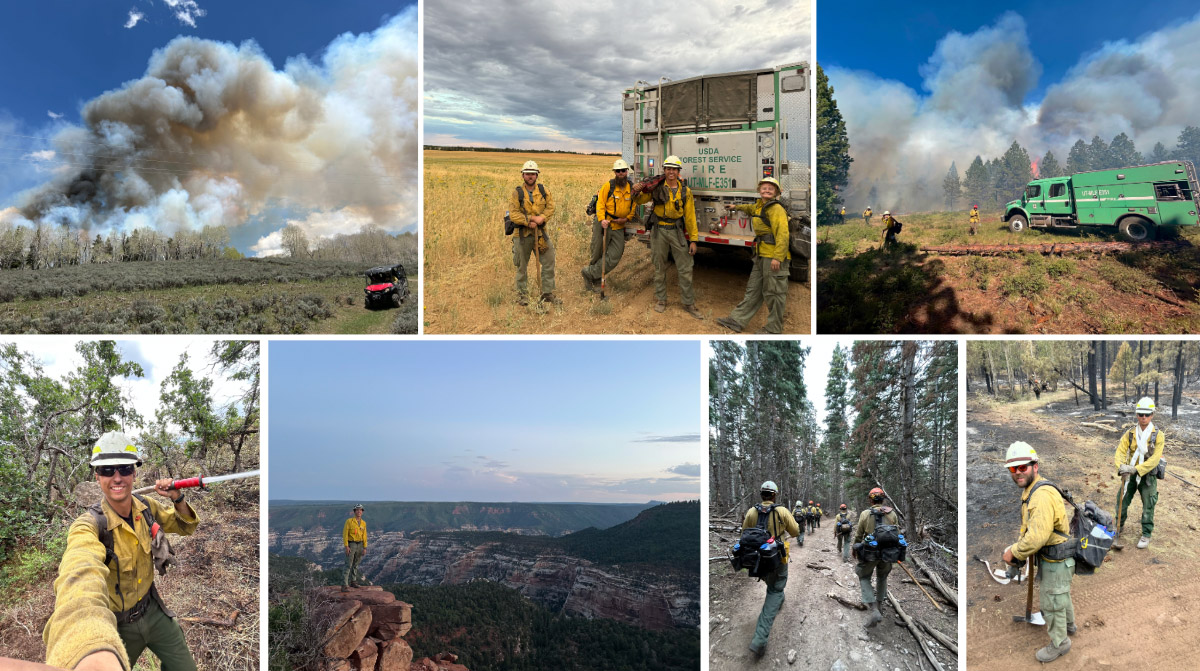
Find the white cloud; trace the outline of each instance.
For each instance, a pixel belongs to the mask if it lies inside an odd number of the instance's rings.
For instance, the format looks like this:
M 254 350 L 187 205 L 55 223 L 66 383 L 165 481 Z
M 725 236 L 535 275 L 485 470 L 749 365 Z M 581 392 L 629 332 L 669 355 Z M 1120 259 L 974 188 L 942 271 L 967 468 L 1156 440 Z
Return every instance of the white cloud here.
M 194 28 L 196 27 L 196 18 L 202 17 L 206 15 L 206 11 L 200 7 L 195 0 L 164 0 L 165 4 L 174 11 L 176 18 L 182 23 Z
M 55 120 L 63 118 L 64 115 L 47 109 L 47 114 L 50 118 Z
M 46 161 L 53 160 L 56 156 L 56 152 L 53 150 L 39 150 L 41 151 L 36 151 L 26 154 L 26 157 L 41 161 Z

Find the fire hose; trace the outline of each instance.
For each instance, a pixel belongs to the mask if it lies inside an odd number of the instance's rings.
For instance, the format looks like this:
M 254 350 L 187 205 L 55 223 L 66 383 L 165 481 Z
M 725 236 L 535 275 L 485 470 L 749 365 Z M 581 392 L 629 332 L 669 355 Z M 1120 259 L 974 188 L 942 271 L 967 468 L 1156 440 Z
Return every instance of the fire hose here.
M 192 478 L 175 480 L 168 486 L 168 490 L 174 490 L 190 488 L 197 488 L 206 489 L 208 485 L 213 483 L 253 477 L 259 477 L 261 470 L 253 470 L 233 474 L 214 476 L 200 476 Z M 149 486 L 134 490 L 132 494 L 143 494 L 155 491 L 156 486 Z

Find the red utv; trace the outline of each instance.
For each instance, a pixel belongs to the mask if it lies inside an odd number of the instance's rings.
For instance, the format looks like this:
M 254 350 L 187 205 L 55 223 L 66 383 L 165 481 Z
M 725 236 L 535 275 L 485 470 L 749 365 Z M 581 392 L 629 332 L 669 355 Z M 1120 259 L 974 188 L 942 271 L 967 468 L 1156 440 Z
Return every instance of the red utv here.
M 398 264 L 394 266 L 382 266 L 372 268 L 366 271 L 366 281 L 364 306 L 368 309 L 379 307 L 399 307 L 408 295 L 408 289 L 405 271 L 402 265 Z

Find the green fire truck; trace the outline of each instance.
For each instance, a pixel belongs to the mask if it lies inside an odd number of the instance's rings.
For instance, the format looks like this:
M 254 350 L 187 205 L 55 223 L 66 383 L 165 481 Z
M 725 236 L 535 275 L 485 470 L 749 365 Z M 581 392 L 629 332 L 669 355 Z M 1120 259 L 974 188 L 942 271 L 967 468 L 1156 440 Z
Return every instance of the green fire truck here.
M 661 172 L 661 163 L 668 156 L 677 155 L 685 166 L 680 174 L 694 194 L 700 245 L 720 250 L 753 248 L 753 235 L 750 217 L 737 212 L 727 213 L 724 204 L 753 203 L 757 198 L 757 182 L 763 177 L 776 177 L 782 186 L 782 198 L 788 207 L 792 280 L 808 281 L 811 244 L 810 207 L 811 73 L 806 63 L 795 63 L 771 68 L 703 76 L 674 81 L 661 78 L 656 84 L 640 81 L 622 94 L 622 157 L 631 165 L 634 176 L 651 176 Z M 645 224 L 632 230 L 644 243 L 649 241 Z
M 1116 226 L 1124 239 L 1137 242 L 1173 235 L 1179 227 L 1200 225 L 1200 187 L 1193 164 L 1188 161 L 1174 161 L 1148 165 L 1091 171 L 1068 176 L 1033 180 L 1027 185 L 1021 199 L 1007 203 L 1005 218 L 1012 232 L 1022 232 L 1027 226 L 1059 230 L 1093 226 Z

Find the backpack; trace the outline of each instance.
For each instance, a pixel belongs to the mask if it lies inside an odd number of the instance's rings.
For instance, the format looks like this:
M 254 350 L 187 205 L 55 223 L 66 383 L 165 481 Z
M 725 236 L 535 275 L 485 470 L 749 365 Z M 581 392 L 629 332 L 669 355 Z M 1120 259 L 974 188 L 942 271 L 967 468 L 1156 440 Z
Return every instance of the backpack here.
M 772 504 L 768 506 L 761 504 L 755 507 L 758 511 L 758 518 L 756 526 L 744 530 L 738 543 L 734 545 L 731 560 L 734 570 L 748 569 L 749 577 L 761 578 L 776 570 L 782 563 L 782 552 L 779 541 L 770 534 L 768 523 L 778 505 Z
M 863 546 L 867 561 L 872 561 L 871 556 L 875 556 L 875 560 L 880 560 L 888 562 L 899 562 L 905 560 L 907 543 L 898 526 L 884 522 L 884 516 L 890 509 L 886 511 L 872 506 L 870 512 L 875 520 L 875 526 L 873 532 L 864 539 Z
M 97 529 L 97 535 L 105 550 L 104 565 L 113 564 L 119 573 L 119 564 L 114 551 L 114 543 L 112 531 L 108 527 L 107 519 L 102 509 L 102 503 L 97 503 L 87 508 Z M 173 554 L 165 535 L 153 516 L 152 508 L 141 495 L 132 495 L 146 507 L 142 513 L 149 527 L 152 544 L 161 536 L 161 544 L 166 546 L 166 560 L 161 562 L 156 559 L 154 563 L 159 575 L 164 575 L 172 562 Z
M 852 527 L 848 513 L 844 519 L 838 519 L 835 524 L 835 529 L 838 535 L 847 535 L 851 533 Z
M 1039 550 L 1038 555 L 1047 559 L 1058 561 L 1073 557 L 1076 561 L 1075 573 L 1089 575 L 1099 568 L 1112 545 L 1113 535 L 1108 532 L 1106 522 L 1113 524 L 1113 518 L 1089 500 L 1083 507 L 1077 505 L 1070 494 L 1048 480 L 1043 480 L 1034 485 L 1030 493 L 1030 500 L 1037 489 L 1044 485 L 1052 486 L 1075 511 L 1070 524 L 1066 542 Z M 1054 533 L 1064 537 L 1063 533 L 1055 530 Z
M 598 213 L 599 193 L 593 195 L 588 205 L 585 209 L 585 214 L 589 216 L 596 216 Z M 609 189 L 609 198 L 615 202 L 616 198 L 615 194 L 616 182 L 615 178 L 608 181 Z
M 516 228 L 516 224 L 511 219 L 507 211 L 504 217 L 504 230 L 506 236 L 512 235 Z M 525 198 L 524 193 L 525 189 L 521 186 L 516 187 L 520 208 L 523 213 L 525 212 Z M 540 182 L 536 184 L 543 199 L 546 199 L 546 192 L 543 185 Z
M 1166 473 L 1166 458 L 1160 455 L 1160 460 L 1153 473 L 1154 477 L 1159 480 L 1165 479 Z M 1151 453 L 1156 445 L 1158 429 L 1156 428 L 1152 433 L 1148 441 L 1147 448 Z M 1129 429 L 1128 435 L 1131 446 L 1136 446 L 1136 437 L 1134 433 L 1134 429 Z

